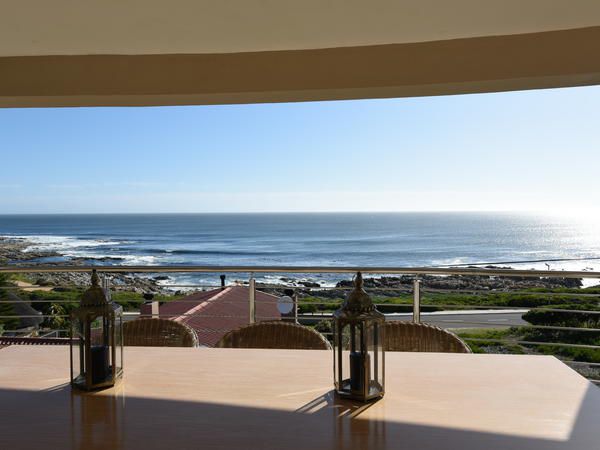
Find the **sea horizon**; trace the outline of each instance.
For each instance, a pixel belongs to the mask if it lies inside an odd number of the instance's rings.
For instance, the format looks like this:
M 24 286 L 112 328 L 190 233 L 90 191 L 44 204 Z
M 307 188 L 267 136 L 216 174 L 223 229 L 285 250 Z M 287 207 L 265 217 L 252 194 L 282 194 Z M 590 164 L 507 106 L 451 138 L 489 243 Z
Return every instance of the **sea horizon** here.
M 558 214 L 556 212 L 544 210 L 535 211 L 527 210 L 510 210 L 482 209 L 470 210 L 468 209 L 460 210 L 371 210 L 361 210 L 327 211 L 316 210 L 296 211 L 274 211 L 269 210 L 261 211 L 200 211 L 192 212 L 184 211 L 166 212 L 162 211 L 154 212 L 123 212 L 119 211 L 111 212 L 30 212 L 8 213 L 0 213 L 0 217 L 5 216 L 31 216 L 82 215 L 190 215 L 213 214 L 302 214 L 422 214 L 467 214 L 471 213 L 478 214 L 518 214 L 532 216 L 566 216 L 570 213 Z

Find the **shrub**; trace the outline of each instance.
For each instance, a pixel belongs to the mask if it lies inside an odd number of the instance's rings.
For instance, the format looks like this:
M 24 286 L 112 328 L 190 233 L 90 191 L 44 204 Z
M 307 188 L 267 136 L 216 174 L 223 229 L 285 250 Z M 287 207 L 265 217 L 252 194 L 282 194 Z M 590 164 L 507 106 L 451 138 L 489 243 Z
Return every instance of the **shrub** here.
M 0 274 L 0 316 L 15 316 L 15 313 L 11 304 L 5 303 L 8 298 L 8 291 L 2 288 L 8 286 L 8 277 L 4 274 Z M 0 318 L 0 329 L 1 327 L 0 335 L 6 329 L 13 329 L 17 328 L 20 322 L 18 318 L 13 319 L 9 317 L 10 318 Z
M 573 312 L 569 311 L 551 311 L 540 309 L 533 309 L 522 316 L 524 320 L 534 325 L 557 326 L 585 328 L 600 328 L 600 313 Z M 573 310 L 580 309 L 586 305 L 568 305 L 568 308 Z

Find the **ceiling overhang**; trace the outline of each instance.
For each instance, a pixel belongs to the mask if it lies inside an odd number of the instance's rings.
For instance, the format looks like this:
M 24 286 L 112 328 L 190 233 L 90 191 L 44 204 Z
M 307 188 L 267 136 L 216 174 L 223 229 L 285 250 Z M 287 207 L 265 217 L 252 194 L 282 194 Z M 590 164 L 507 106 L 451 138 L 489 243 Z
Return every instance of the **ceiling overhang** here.
M 365 26 L 368 30 L 347 27 L 318 35 L 290 36 L 281 25 L 252 34 L 252 29 L 223 41 L 216 35 L 214 42 L 187 40 L 171 30 L 172 42 L 164 36 L 152 37 L 134 29 L 128 35 L 124 30 L 115 28 L 118 38 L 90 39 L 80 27 L 75 30 L 37 30 L 30 41 L 6 41 L 20 33 L 9 30 L 5 39 L 0 41 L 0 107 L 172 105 L 305 101 L 457 94 L 600 84 L 600 20 L 598 3 L 575 1 L 590 6 L 589 15 L 570 15 L 563 24 L 571 25 L 595 23 L 599 25 L 562 29 L 550 29 L 561 25 L 558 5 L 570 2 L 548 1 L 555 9 L 544 11 L 538 22 L 521 20 L 520 26 L 502 27 L 486 16 L 479 17 L 492 33 L 508 33 L 478 36 L 482 31 L 468 22 L 452 21 L 454 27 L 426 29 L 426 14 L 422 12 L 421 23 L 399 33 L 383 10 L 378 16 L 382 21 L 381 32 L 370 22 Z M 517 13 L 534 18 L 534 12 L 523 6 Z M 448 3 L 429 0 L 425 4 L 443 5 Z M 457 4 L 474 5 L 478 2 L 463 0 Z M 80 32 L 84 44 L 79 43 L 74 31 Z M 387 5 L 417 3 L 405 0 Z M 123 49 L 134 53 L 118 52 L 120 41 Z M 398 21 L 408 25 L 407 19 L 399 16 Z M 256 0 L 246 0 L 245 5 L 256 4 Z M 523 3 L 507 0 L 507 5 Z M 294 18 L 297 29 L 304 30 Z M 324 16 L 332 12 L 325 8 Z

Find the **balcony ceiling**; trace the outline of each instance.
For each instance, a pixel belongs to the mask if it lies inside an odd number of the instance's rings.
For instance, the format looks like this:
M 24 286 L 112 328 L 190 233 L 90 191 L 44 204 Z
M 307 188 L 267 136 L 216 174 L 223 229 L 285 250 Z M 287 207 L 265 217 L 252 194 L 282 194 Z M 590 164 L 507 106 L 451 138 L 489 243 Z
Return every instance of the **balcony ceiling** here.
M 600 3 L 596 0 L 369 0 L 232 0 L 224 1 L 176 0 L 83 1 L 66 0 L 4 0 L 0 5 L 0 106 L 63 106 L 191 104 L 316 100 L 431 95 L 599 84 L 600 74 Z

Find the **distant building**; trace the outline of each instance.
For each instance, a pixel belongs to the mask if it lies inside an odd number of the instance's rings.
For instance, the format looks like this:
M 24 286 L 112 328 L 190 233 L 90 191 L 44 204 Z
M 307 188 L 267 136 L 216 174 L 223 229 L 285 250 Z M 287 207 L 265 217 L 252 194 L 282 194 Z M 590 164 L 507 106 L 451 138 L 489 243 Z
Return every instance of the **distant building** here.
M 217 289 L 195 293 L 175 301 L 165 302 L 159 306 L 158 317 L 178 321 L 187 325 L 196 331 L 200 345 L 212 347 L 230 330 L 236 329 L 249 323 L 249 288 L 244 286 L 232 286 L 221 289 Z M 257 290 L 255 303 L 256 321 L 280 320 L 281 316 L 277 307 L 277 297 Z M 152 304 L 146 303 L 140 309 L 140 317 L 152 317 Z

